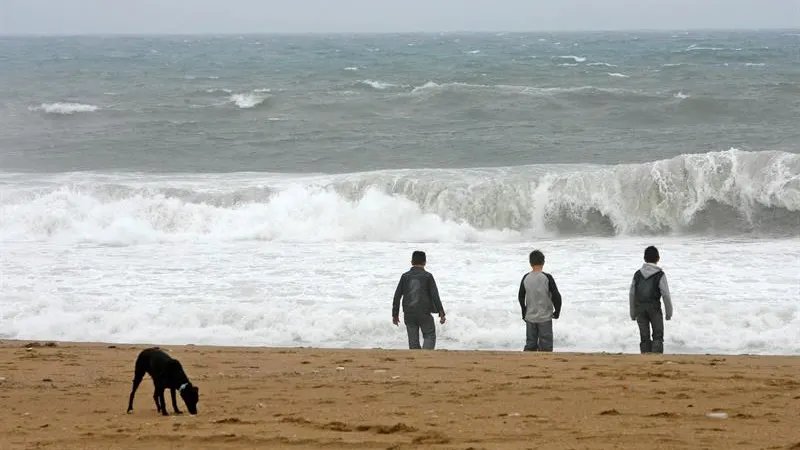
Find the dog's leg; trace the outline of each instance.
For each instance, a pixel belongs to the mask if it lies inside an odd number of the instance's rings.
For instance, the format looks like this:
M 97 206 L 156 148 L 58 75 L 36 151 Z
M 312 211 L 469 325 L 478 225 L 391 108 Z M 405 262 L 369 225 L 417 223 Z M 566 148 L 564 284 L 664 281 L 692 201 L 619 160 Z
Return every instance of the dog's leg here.
M 158 388 L 155 388 L 153 391 L 153 401 L 156 402 L 156 412 L 161 412 L 161 405 L 162 404 L 158 403 Z
M 169 414 L 167 411 L 167 402 L 164 401 L 164 390 L 167 387 L 160 383 L 156 385 L 156 389 L 153 393 L 153 399 L 156 403 L 156 407 L 162 416 L 168 416 Z
M 176 399 L 176 389 L 170 387 L 170 391 L 172 403 L 175 414 L 182 414 L 182 411 L 179 410 L 178 405 Z
M 165 399 L 164 397 L 164 393 L 165 387 L 161 387 L 158 394 L 160 402 L 161 408 L 161 412 L 163 416 L 167 416 L 170 414 L 167 412 Z
M 156 403 L 156 412 L 160 412 L 161 414 L 166 416 L 170 414 L 167 411 L 167 405 L 164 399 L 164 386 L 159 383 L 155 385 L 155 389 L 153 392 L 153 399 Z
M 127 411 L 128 414 L 132 413 L 133 409 L 133 404 L 135 393 L 141 381 L 142 380 L 133 379 L 132 389 L 129 396 L 129 401 Z
M 133 409 L 133 403 L 135 394 L 145 374 L 145 370 L 140 370 L 138 366 L 135 371 L 134 378 L 132 384 L 132 389 L 129 397 L 129 401 L 127 411 L 128 414 L 132 413 Z

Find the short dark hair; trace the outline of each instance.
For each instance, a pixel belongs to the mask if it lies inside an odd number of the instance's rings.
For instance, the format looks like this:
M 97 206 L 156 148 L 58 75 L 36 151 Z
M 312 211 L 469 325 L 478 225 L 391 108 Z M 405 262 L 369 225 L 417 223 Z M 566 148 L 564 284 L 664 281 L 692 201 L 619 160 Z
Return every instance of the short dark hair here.
M 658 249 L 654 246 L 648 246 L 644 252 L 644 261 L 648 263 L 656 263 L 659 261 L 660 257 Z
M 412 265 L 424 265 L 426 262 L 426 253 L 423 251 L 415 251 L 412 253 L 412 257 L 411 259 Z
M 545 257 L 543 253 L 539 250 L 535 250 L 530 253 L 529 257 L 529 261 L 531 266 L 544 265 L 545 263 Z

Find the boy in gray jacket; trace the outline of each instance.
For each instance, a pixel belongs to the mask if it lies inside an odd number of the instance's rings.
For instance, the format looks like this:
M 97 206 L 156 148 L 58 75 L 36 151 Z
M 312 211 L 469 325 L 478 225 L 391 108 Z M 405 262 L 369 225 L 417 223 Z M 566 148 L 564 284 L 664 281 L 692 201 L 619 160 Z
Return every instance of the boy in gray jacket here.
M 673 312 L 670 294 L 666 276 L 662 269 L 657 266 L 660 256 L 657 248 L 649 245 L 644 252 L 644 263 L 640 269 L 636 271 L 630 286 L 629 297 L 630 318 L 638 324 L 640 335 L 640 353 L 663 353 L 664 326 L 661 303 L 663 297 L 666 321 L 671 320 Z M 651 337 L 651 325 L 652 327 L 652 340 Z
M 548 273 L 543 272 L 543 267 L 545 263 L 545 256 L 541 251 L 535 250 L 529 254 L 529 260 L 532 270 L 524 275 L 521 281 L 518 296 L 523 319 L 526 323 L 526 344 L 523 351 L 553 352 L 553 319 L 559 319 L 562 303 L 562 299 L 553 277 Z

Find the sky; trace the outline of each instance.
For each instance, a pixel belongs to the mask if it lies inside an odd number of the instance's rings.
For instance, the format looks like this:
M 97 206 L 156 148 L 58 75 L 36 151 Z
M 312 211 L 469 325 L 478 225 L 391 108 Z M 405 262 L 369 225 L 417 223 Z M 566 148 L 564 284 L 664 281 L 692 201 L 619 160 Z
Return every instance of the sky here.
M 647 30 L 800 28 L 800 0 L 173 0 L 0 0 L 0 35 L 25 34 L 125 34 L 280 33 L 506 31 Z

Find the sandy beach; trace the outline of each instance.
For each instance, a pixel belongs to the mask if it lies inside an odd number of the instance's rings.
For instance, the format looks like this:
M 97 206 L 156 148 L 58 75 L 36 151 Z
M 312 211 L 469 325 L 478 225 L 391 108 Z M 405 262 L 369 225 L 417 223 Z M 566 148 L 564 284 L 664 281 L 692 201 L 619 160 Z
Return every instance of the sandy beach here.
M 97 449 L 319 449 L 527 449 L 800 449 L 800 357 L 573 354 L 381 350 L 282 349 L 181 346 L 161 346 L 182 362 L 191 380 L 200 387 L 199 414 L 162 417 L 156 413 L 149 376 L 138 390 L 132 415 L 125 414 L 136 354 L 148 345 L 5 342 L 0 345 L 0 394 L 2 398 L 0 448 Z M 173 412 L 167 391 L 168 411 Z

